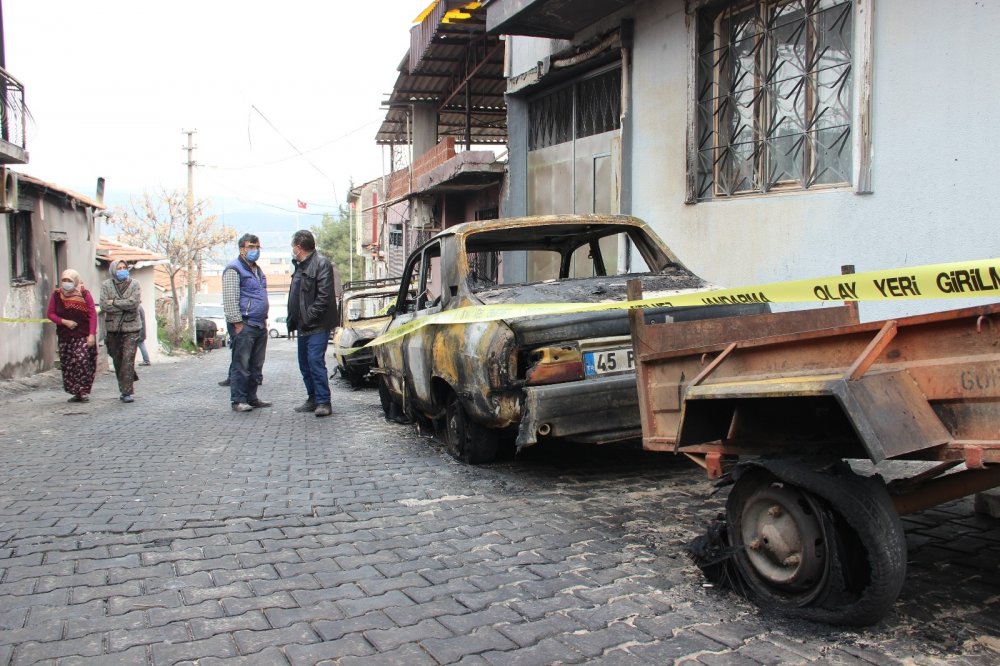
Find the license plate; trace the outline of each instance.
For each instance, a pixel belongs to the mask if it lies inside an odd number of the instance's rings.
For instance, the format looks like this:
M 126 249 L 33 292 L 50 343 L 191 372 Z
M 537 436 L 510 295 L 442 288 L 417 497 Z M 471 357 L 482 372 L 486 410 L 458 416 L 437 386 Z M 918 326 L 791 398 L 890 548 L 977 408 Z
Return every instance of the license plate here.
M 628 347 L 613 349 L 608 349 L 584 353 L 585 376 L 592 376 L 630 371 L 635 369 L 634 349 Z

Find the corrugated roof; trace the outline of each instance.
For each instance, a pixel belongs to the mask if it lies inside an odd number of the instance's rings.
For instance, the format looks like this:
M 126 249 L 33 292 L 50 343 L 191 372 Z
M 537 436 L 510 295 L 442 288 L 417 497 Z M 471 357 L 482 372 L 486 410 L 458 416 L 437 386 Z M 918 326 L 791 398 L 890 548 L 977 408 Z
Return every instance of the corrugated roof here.
M 465 142 L 467 109 L 471 112 L 470 125 L 472 144 L 505 144 L 507 140 L 504 65 L 504 42 L 496 36 L 487 35 L 485 31 L 486 14 L 480 3 L 443 0 L 420 23 L 411 29 L 411 47 L 399 67 L 399 75 L 389 98 L 382 103 L 388 110 L 376 137 L 378 144 L 407 144 L 407 116 L 412 103 L 432 103 L 438 106 L 438 133 L 440 137 L 453 136 L 460 142 Z M 456 9 L 469 18 L 449 18 Z M 466 84 L 468 84 L 468 108 L 466 104 Z

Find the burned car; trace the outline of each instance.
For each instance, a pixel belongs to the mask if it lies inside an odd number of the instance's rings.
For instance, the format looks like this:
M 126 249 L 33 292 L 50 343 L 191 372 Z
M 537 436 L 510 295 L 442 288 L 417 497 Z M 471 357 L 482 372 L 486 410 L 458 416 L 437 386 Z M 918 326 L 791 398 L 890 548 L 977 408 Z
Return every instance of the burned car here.
M 340 321 L 333 332 L 332 339 L 336 363 L 341 375 L 356 387 L 366 382 L 374 360 L 373 349 L 351 350 L 363 347 L 383 332 L 391 318 L 388 313 L 390 306 L 396 301 L 400 279 L 377 279 L 349 282 L 344 285 L 340 306 Z
M 647 298 L 712 288 L 686 268 L 643 221 L 628 216 L 572 215 L 467 222 L 444 230 L 416 249 L 407 260 L 388 332 L 406 325 L 408 333 L 375 347 L 380 396 L 388 417 L 399 410 L 412 418 L 430 420 L 442 426 L 449 451 L 459 459 L 476 464 L 495 459 L 502 432 L 515 433 L 518 450 L 553 436 L 579 442 L 602 443 L 638 437 L 641 433 L 633 355 L 627 310 L 522 317 L 516 309 L 507 318 L 460 324 L 437 324 L 411 330 L 414 320 L 468 306 L 625 301 L 627 280 L 638 279 Z M 766 304 L 647 308 L 645 318 L 659 322 L 766 312 Z

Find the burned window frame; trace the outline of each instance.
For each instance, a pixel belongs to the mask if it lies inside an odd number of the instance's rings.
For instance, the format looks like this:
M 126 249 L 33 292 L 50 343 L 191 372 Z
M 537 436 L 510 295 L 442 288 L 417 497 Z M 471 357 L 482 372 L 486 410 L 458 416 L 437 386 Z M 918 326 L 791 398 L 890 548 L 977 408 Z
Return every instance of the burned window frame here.
M 32 215 L 31 211 L 16 211 L 8 214 L 8 238 L 9 242 L 10 278 L 12 286 L 34 285 L 36 281 L 33 258 Z
M 871 105 L 872 41 L 871 0 L 694 0 L 689 6 L 689 63 L 688 182 L 686 203 L 695 203 L 779 192 L 853 188 L 856 193 L 871 193 Z M 800 133 L 773 134 L 786 118 L 774 114 L 780 103 L 769 101 L 776 96 L 775 80 L 768 80 L 793 58 L 778 59 L 775 44 L 787 45 L 778 32 L 789 24 L 767 22 L 774 15 L 786 21 L 789 7 L 802 7 L 800 44 L 808 53 L 802 54 L 801 84 L 785 88 L 813 97 L 795 101 L 804 112 L 799 120 Z M 752 13 L 757 25 L 748 35 L 757 40 L 742 70 L 733 65 L 734 42 L 724 42 L 720 24 L 733 15 Z M 799 138 L 793 144 L 801 153 L 800 169 L 792 177 L 776 178 L 774 147 L 789 136 Z M 743 101 L 753 109 L 743 114 L 748 122 L 737 126 L 744 134 L 720 126 L 720 116 L 740 92 L 748 92 Z M 827 72 L 816 64 L 832 55 L 847 56 L 840 62 L 842 78 L 824 78 Z M 847 24 L 846 34 L 839 34 L 838 49 L 822 47 L 835 39 L 828 19 L 836 15 Z M 725 89 L 725 71 L 741 71 L 744 87 Z M 826 123 L 834 116 L 843 121 L 841 134 L 832 142 Z M 834 114 L 827 114 L 819 104 L 821 97 L 829 107 L 837 107 Z M 735 147 L 750 148 L 739 155 Z M 827 26 L 827 32 L 819 31 L 816 25 Z M 754 77 L 752 85 L 747 85 L 746 76 Z M 827 42 L 820 43 L 817 35 L 824 35 Z M 817 85 L 825 86 L 822 94 L 817 93 Z M 739 136 L 740 142 L 726 140 Z M 829 164 L 839 167 L 829 172 Z

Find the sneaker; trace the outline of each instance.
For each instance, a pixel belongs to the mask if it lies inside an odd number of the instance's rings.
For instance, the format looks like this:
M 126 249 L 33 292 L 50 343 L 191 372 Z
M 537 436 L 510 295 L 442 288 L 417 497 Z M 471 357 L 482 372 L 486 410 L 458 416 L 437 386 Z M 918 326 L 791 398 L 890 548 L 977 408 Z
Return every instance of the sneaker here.
M 226 378 L 228 379 L 218 382 L 219 387 L 220 386 L 227 387 L 231 385 L 230 379 Z
M 141 366 L 149 366 L 152 364 L 148 361 L 144 361 L 139 364 Z
M 81 396 L 77 395 L 74 395 L 67 400 L 67 402 L 72 403 L 76 403 L 83 402 L 84 400 Z
M 252 411 L 253 407 L 247 403 L 232 403 L 232 410 L 238 412 L 248 412 Z
M 120 398 L 120 400 L 124 403 L 133 403 L 134 399 L 132 395 L 128 394 L 123 394 Z
M 331 404 L 322 404 L 317 406 L 316 407 L 314 413 L 316 417 L 324 417 L 332 414 Z
M 313 401 L 307 400 L 299 406 L 293 409 L 296 412 L 302 413 L 309 412 L 314 412 L 317 408 L 316 404 Z
M 257 399 L 248 402 L 249 405 L 254 408 L 264 408 L 273 406 L 271 402 L 264 401 Z
M 89 395 L 84 394 L 79 396 L 79 402 L 86 403 L 90 402 L 89 401 Z

